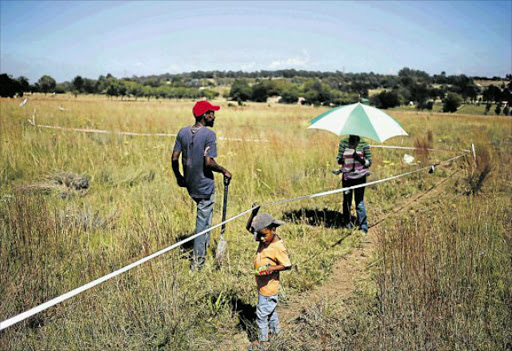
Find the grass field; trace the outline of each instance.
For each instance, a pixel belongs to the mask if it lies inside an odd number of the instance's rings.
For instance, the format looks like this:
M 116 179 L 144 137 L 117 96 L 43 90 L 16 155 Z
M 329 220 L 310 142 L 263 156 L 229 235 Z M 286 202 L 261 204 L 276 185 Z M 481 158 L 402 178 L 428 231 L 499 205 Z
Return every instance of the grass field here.
M 473 103 L 466 104 L 462 104 L 458 109 L 456 115 L 477 115 L 482 116 L 487 115 L 485 114 L 486 104 L 484 103 L 479 104 Z M 412 112 L 420 114 L 429 113 L 442 113 L 443 106 L 442 102 L 436 102 L 433 107 L 432 111 L 425 110 L 421 111 L 417 110 L 416 106 L 410 106 L 404 105 L 390 109 L 392 111 L 397 111 Z M 495 112 L 496 104 L 492 104 L 491 108 L 487 114 L 490 117 L 505 117 L 502 112 L 499 116 Z
M 16 99 L 0 99 L 1 156 L 0 185 L 0 321 L 6 319 L 170 245 L 194 233 L 195 204 L 175 182 L 170 165 L 173 137 L 134 137 L 112 134 L 91 134 L 35 128 L 27 121 L 34 117 L 37 124 L 145 133 L 176 133 L 183 126 L 192 124 L 192 101 L 145 100 L 133 101 L 108 100 L 104 97 L 34 95 L 22 109 Z M 411 136 L 388 140 L 385 145 L 412 146 L 422 144 L 449 151 L 418 155 L 424 165 L 452 157 L 476 144 L 477 161 L 470 157 L 439 167 L 434 174 L 421 173 L 368 188 L 365 196 L 370 222 L 391 213 L 399 202 L 425 191 L 457 171 L 458 177 L 436 201 L 424 204 L 416 211 L 393 217 L 383 225 L 370 278 L 347 303 L 334 304 L 314 321 L 304 318 L 298 336 L 290 330 L 270 347 L 276 349 L 319 349 L 307 346 L 320 343 L 320 349 L 508 349 L 512 344 L 511 202 L 512 118 L 391 111 Z M 210 258 L 204 271 L 189 272 L 189 248 L 175 250 L 1 332 L 0 350 L 89 350 L 112 349 L 212 350 L 216 349 L 243 350 L 254 336 L 255 283 L 251 271 L 256 244 L 245 230 L 246 216 L 227 224 L 229 260 L 218 270 Z M 330 172 L 334 167 L 339 137 L 327 132 L 306 130 L 309 120 L 323 112 L 325 108 L 250 103 L 241 107 L 229 107 L 222 101 L 214 129 L 218 137 L 266 140 L 261 142 L 218 141 L 218 162 L 233 173 L 228 206 L 228 218 L 249 208 L 255 203 L 265 203 L 341 187 L 339 179 Z M 325 282 L 337 261 L 361 242 L 361 234 L 326 225 L 310 225 L 301 215 L 307 210 L 341 212 L 341 194 L 262 208 L 289 223 L 279 229 L 297 269 L 282 274 L 281 303 L 285 305 L 288 299 Z M 373 148 L 372 181 L 414 169 L 401 161 L 404 151 Z M 62 174 L 87 175 L 89 189 L 76 190 L 62 182 Z M 217 195 L 213 223 L 220 223 L 222 178 L 217 176 Z M 214 230 L 212 249 L 219 232 Z

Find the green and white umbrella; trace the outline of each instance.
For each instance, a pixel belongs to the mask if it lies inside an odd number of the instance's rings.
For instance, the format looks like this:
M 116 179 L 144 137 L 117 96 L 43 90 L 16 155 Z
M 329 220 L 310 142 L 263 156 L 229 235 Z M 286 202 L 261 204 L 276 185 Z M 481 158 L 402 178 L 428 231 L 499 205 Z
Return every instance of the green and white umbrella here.
M 329 131 L 339 135 L 357 135 L 362 137 L 366 137 L 379 142 L 383 142 L 388 139 L 395 136 L 406 136 L 408 135 L 399 123 L 389 115 L 378 109 L 370 106 L 359 103 L 347 105 L 332 109 L 318 116 L 310 121 L 311 125 L 307 129 L 321 129 Z

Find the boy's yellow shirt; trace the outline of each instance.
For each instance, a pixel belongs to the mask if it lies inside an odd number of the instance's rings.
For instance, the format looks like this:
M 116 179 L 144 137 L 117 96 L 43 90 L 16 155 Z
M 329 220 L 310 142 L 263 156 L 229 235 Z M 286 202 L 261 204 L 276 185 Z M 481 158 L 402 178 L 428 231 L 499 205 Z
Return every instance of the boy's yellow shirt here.
M 291 263 L 287 253 L 286 249 L 282 240 L 280 240 L 274 243 L 270 243 L 268 247 L 265 248 L 261 242 L 258 248 L 255 258 L 255 268 L 268 264 L 271 266 L 278 265 L 282 265 L 286 267 L 290 267 Z M 256 281 L 259 294 L 266 296 L 278 295 L 279 285 L 279 272 L 273 272 L 271 275 L 256 276 Z

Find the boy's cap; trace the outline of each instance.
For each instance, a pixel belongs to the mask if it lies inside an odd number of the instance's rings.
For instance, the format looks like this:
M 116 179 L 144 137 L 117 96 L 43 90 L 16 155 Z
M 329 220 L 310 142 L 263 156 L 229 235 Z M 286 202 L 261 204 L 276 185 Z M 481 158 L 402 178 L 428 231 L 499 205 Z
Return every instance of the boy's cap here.
M 193 113 L 195 117 L 198 117 L 202 115 L 208 111 L 216 111 L 220 110 L 220 106 L 214 105 L 213 105 L 209 102 L 205 100 L 200 100 L 202 101 L 197 101 L 193 108 Z
M 257 233 L 266 227 L 270 226 L 272 224 L 279 226 L 280 226 L 286 223 L 285 222 L 274 219 L 270 214 L 266 213 L 259 213 L 253 220 L 251 226 L 255 233 Z

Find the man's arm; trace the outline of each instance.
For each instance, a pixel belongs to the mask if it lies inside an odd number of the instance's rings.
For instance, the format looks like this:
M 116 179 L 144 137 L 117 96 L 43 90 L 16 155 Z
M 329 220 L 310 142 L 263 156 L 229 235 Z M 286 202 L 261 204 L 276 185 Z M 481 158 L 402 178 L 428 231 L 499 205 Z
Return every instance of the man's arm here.
M 186 184 L 185 180 L 180 171 L 179 164 L 179 157 L 181 153 L 180 151 L 173 151 L 172 156 L 172 168 L 177 180 L 178 185 L 181 187 L 185 187 L 187 185 Z
M 216 162 L 212 157 L 205 156 L 204 158 L 205 164 L 208 168 L 215 172 L 222 173 L 226 178 L 231 179 L 232 177 L 231 173 L 226 169 L 217 163 Z

